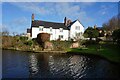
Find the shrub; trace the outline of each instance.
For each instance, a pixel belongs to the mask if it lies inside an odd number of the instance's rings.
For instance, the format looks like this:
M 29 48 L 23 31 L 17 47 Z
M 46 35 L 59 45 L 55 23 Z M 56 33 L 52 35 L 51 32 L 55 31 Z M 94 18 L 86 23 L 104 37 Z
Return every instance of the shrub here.
M 58 51 L 62 50 L 65 50 L 69 48 L 70 48 L 70 47 L 72 43 L 72 41 L 50 41 L 53 43 L 54 49 L 55 50 L 60 50 Z
M 37 41 L 41 46 L 42 47 L 44 48 L 44 44 L 45 42 L 50 40 L 50 34 L 46 33 L 39 33 L 37 36 Z
M 31 40 L 27 41 L 23 43 L 29 46 L 32 46 L 33 45 L 33 41 Z
M 93 40 L 87 40 L 85 43 L 86 46 L 94 44 L 98 44 L 99 43 Z
M 116 29 L 118 30 L 114 30 L 113 35 L 112 33 L 113 40 L 117 42 L 119 45 L 120 43 L 120 29 Z
M 22 41 L 28 40 L 28 38 L 23 36 L 20 36 L 19 40 L 20 39 Z

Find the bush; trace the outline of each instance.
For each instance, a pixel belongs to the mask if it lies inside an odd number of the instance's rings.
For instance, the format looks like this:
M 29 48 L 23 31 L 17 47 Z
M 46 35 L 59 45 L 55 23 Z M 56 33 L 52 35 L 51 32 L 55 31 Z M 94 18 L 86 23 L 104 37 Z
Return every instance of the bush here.
M 113 40 L 117 42 L 119 45 L 120 43 L 120 29 L 116 29 L 118 30 L 114 30 L 113 35 L 112 33 Z
M 23 44 L 29 45 L 27 46 L 32 46 L 33 45 L 33 41 L 31 40 L 27 41 Z
M 90 38 L 91 41 L 92 39 L 93 38 L 97 38 L 99 35 L 99 31 L 91 27 L 88 27 L 85 31 L 83 35 L 84 37 L 89 38 Z
M 69 48 L 70 48 L 70 47 L 72 43 L 72 41 L 50 41 L 53 43 L 54 49 L 55 50 L 60 50 L 58 51 L 62 50 L 65 50 Z
M 86 46 L 94 44 L 98 44 L 98 42 L 93 40 L 87 40 L 85 43 Z
M 20 40 L 23 41 L 28 40 L 28 38 L 23 36 L 20 36 Z

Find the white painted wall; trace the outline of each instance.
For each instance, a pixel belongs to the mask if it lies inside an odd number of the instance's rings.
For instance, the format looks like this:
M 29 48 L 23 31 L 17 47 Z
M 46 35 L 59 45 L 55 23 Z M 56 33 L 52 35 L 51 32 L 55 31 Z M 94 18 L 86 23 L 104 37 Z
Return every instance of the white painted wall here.
M 47 33 L 51 34 L 50 39 L 51 40 L 55 40 L 59 39 L 59 35 L 63 35 L 63 38 L 60 40 L 64 40 L 62 41 L 67 40 L 68 40 L 69 36 L 69 30 L 63 30 L 63 32 L 60 32 L 60 29 L 52 29 L 52 31 L 50 31 L 50 28 L 43 28 L 43 31 L 41 31 L 40 32 L 39 27 L 32 27 L 32 38 L 37 38 L 37 35 L 40 33 Z M 70 38 L 74 39 L 75 36 L 76 38 L 76 33 L 80 33 L 80 32 L 84 33 L 84 28 L 80 23 L 78 20 L 73 24 L 71 25 L 70 34 Z M 80 26 L 80 29 L 79 30 L 75 28 L 77 27 L 75 26 Z
M 35 27 L 32 27 L 32 38 L 37 38 L 37 36 L 39 32 L 39 28 Z
M 84 28 L 80 23 L 78 20 L 72 25 L 71 24 L 70 33 L 70 38 L 74 39 L 75 36 L 76 38 L 76 33 L 81 33 L 81 31 L 83 35 L 84 31 Z M 76 29 L 76 26 L 80 26 L 80 29 Z
M 52 31 L 50 31 L 50 28 L 43 28 L 43 31 L 41 31 L 40 32 L 39 27 L 33 27 L 32 30 L 32 38 L 37 38 L 37 35 L 40 33 L 47 33 L 51 34 L 50 39 L 51 40 L 58 40 L 59 39 L 59 35 L 63 35 L 63 38 L 60 39 L 62 40 L 65 41 L 63 40 L 68 40 L 68 30 L 63 30 L 63 32 L 60 32 L 60 29 L 52 29 Z

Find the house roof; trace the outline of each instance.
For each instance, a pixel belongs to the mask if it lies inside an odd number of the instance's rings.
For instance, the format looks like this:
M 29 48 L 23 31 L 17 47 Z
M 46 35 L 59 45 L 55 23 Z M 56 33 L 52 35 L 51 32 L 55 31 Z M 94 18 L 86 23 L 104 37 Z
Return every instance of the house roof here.
M 99 30 L 103 30 L 103 28 L 102 27 L 98 27 L 95 29 Z
M 68 25 L 69 30 L 73 24 L 77 21 L 79 21 L 81 25 L 81 23 L 78 19 L 70 23 L 70 25 Z M 83 27 L 84 27 L 84 26 L 83 25 Z
M 62 28 L 66 30 L 68 30 L 68 29 L 64 24 L 64 23 L 49 22 L 40 20 L 35 20 L 33 21 L 32 22 L 31 27 L 35 27 L 44 26 L 45 28 L 49 28 L 52 27 L 53 29 L 57 29 Z

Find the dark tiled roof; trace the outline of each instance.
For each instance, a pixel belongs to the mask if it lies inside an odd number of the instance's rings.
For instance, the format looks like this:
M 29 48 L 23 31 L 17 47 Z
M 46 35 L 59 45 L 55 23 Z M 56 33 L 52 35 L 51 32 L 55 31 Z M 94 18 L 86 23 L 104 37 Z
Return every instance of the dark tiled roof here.
M 68 25 L 68 27 L 72 27 L 70 26 L 75 23 L 77 20 L 76 20 L 72 22 Z
M 77 21 L 76 19 L 75 21 L 71 22 L 69 26 L 68 24 L 68 27 L 70 30 L 71 26 L 72 25 Z M 78 20 L 79 21 L 81 25 L 81 22 Z M 83 25 L 83 27 L 84 27 L 84 26 Z
M 62 28 L 66 30 L 68 30 L 68 28 L 63 24 L 65 23 L 62 23 L 50 22 L 38 20 L 33 20 L 35 21 L 32 21 L 31 27 L 34 27 L 45 26 L 43 27 L 48 28 L 52 27 L 53 29 L 57 29 Z
M 98 27 L 95 29 L 102 30 L 103 30 L 103 27 Z

